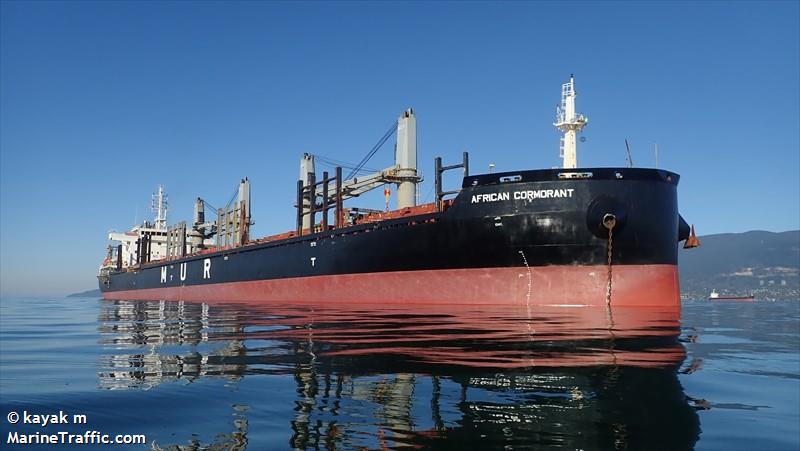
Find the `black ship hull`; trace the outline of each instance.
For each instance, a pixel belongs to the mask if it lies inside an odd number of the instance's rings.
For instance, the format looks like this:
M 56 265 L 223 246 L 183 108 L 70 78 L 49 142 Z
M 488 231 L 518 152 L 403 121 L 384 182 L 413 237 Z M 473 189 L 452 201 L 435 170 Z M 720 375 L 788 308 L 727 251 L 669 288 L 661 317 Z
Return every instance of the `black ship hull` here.
M 464 177 L 462 191 L 444 211 L 355 225 L 292 238 L 252 244 L 165 261 L 159 261 L 102 276 L 99 283 L 105 299 L 147 299 L 221 301 L 350 302 L 362 300 L 407 303 L 443 303 L 466 304 L 501 303 L 544 305 L 605 305 L 609 300 L 615 305 L 678 305 L 677 242 L 688 233 L 679 218 L 677 200 L 678 175 L 664 170 L 630 168 L 539 170 Z M 602 219 L 612 214 L 616 222 L 611 239 Z

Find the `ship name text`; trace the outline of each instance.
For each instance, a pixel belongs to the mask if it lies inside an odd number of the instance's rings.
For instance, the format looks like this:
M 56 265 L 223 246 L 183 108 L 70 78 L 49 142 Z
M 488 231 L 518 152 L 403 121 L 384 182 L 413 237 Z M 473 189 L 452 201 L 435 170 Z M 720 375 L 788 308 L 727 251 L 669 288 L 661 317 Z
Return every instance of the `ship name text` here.
M 519 200 L 532 201 L 538 199 L 563 198 L 573 198 L 574 188 L 563 188 L 561 189 L 548 189 L 530 190 L 507 192 L 499 192 L 479 194 L 472 194 L 471 203 L 481 203 L 503 201 L 507 201 L 512 199 Z

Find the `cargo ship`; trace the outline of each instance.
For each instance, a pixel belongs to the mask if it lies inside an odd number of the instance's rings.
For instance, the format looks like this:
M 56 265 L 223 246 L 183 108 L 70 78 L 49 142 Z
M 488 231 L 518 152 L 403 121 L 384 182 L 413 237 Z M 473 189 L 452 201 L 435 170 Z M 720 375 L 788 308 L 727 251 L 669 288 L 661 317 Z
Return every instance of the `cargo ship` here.
M 457 164 L 444 165 L 440 157 L 435 159 L 435 202 L 417 206 L 417 186 L 422 180 L 417 170 L 416 119 L 412 109 L 403 112 L 394 126 L 346 178 L 340 165 L 333 173 L 316 174 L 314 155 L 302 155 L 297 185 L 295 229 L 290 232 L 252 240 L 249 179 L 242 179 L 236 196 L 223 208 L 212 208 L 201 197 L 196 200 L 192 223 L 167 224 L 167 202 L 162 186 L 154 196 L 155 221 L 138 225 L 128 232 L 109 234 L 113 243 L 97 277 L 104 299 L 299 303 L 297 302 L 479 304 L 627 306 L 676 306 L 680 304 L 677 255 L 680 240 L 689 248 L 698 244 L 693 230 L 679 214 L 677 196 L 678 174 L 660 169 L 625 167 L 579 168 L 577 162 L 577 136 L 589 120 L 576 112 L 574 77 L 563 85 L 555 125 L 561 132 L 562 167 L 471 175 L 467 152 Z M 363 176 L 357 172 L 380 145 L 396 132 L 395 165 Z M 373 210 L 344 205 L 362 193 L 384 187 L 387 209 Z M 443 188 L 442 173 L 458 169 L 464 174 L 460 188 L 448 191 Z M 396 185 L 396 210 L 388 210 L 391 185 Z M 207 206 L 216 218 L 206 219 Z
M 737 301 L 755 301 L 754 295 L 750 294 L 750 295 L 741 296 L 729 295 L 724 295 L 720 294 L 713 288 L 707 300 L 718 300 L 722 301 L 726 300 Z

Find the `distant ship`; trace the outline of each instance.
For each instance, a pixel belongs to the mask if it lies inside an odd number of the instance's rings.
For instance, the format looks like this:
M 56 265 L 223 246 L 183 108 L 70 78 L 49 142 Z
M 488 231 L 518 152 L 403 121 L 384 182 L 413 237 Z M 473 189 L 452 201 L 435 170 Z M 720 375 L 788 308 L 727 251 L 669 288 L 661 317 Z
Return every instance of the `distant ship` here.
M 260 239 L 250 239 L 250 187 L 248 179 L 242 179 L 237 195 L 223 208 L 211 208 L 217 218 L 207 220 L 205 209 L 209 204 L 198 197 L 192 223 L 167 224 L 166 196 L 162 187 L 154 197 L 155 221 L 109 237 L 114 243 L 98 273 L 99 285 L 105 299 L 282 302 L 360 302 L 463 304 L 680 306 L 677 243 L 686 239 L 685 248 L 700 245 L 693 231 L 678 213 L 677 188 L 680 175 L 666 170 L 627 167 L 577 168 L 577 135 L 589 120 L 576 112 L 574 80 L 572 76 L 562 87 L 555 125 L 563 134 L 561 145 L 562 168 L 470 175 L 467 153 L 459 164 L 443 165 L 440 157 L 435 160 L 435 202 L 417 206 L 417 185 L 422 179 L 417 170 L 416 120 L 412 109 L 406 110 L 373 150 L 344 178 L 339 164 L 334 174 L 316 175 L 314 155 L 303 154 L 296 194 L 296 230 Z M 396 133 L 395 164 L 383 170 L 363 176 L 357 172 L 382 143 Z M 344 203 L 376 188 L 384 188 L 386 210 L 345 208 Z M 442 172 L 457 168 L 464 172 L 460 189 L 444 191 Z M 397 209 L 388 212 L 391 185 L 397 185 Z
M 708 298 L 710 300 L 727 300 L 750 301 L 754 301 L 754 295 L 740 296 L 721 295 L 713 289 Z

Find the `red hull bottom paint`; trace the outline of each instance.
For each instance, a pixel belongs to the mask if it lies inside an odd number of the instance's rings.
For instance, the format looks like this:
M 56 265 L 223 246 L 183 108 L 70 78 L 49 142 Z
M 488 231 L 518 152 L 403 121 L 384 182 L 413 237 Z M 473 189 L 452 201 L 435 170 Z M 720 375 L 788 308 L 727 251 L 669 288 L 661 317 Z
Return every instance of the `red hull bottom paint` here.
M 460 304 L 564 305 L 605 306 L 608 268 L 604 266 L 549 266 L 545 267 L 486 268 L 369 273 L 292 278 L 105 292 L 104 299 L 143 300 L 177 300 L 211 302 L 322 302 L 353 303 L 358 301 L 403 304 Z M 611 304 L 615 306 L 680 306 L 678 271 L 676 265 L 613 265 Z

